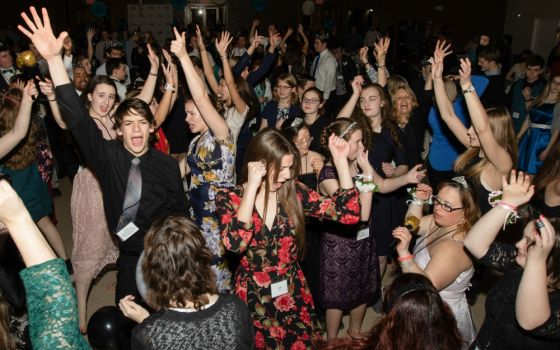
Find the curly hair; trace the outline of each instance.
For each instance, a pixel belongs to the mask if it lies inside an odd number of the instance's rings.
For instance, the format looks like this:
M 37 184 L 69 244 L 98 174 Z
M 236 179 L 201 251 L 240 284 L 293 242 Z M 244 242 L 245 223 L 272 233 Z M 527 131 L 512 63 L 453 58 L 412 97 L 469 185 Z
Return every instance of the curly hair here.
M 207 294 L 217 294 L 216 277 L 210 266 L 212 255 L 200 230 L 193 222 L 184 217 L 173 215 L 158 220 L 152 224 L 144 240 L 145 256 L 142 265 L 142 270 L 148 290 L 147 303 L 157 310 L 164 308 L 177 307 L 186 307 L 188 302 L 192 302 L 195 309 L 199 309 L 209 302 Z
M 39 129 L 35 122 L 30 121 L 28 132 L 21 142 L 4 157 L 3 164 L 7 167 L 14 170 L 20 170 L 25 168 L 35 161 L 37 154 L 37 142 Z M 0 136 L 3 136 L 12 130 L 18 117 L 19 110 L 22 97 L 22 92 L 17 89 L 10 89 L 4 93 L 0 99 Z

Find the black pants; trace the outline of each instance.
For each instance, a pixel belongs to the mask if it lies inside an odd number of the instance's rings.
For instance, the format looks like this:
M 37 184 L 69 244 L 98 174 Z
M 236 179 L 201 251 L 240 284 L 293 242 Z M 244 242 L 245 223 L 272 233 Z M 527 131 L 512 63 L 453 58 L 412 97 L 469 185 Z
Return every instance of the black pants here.
M 142 299 L 137 288 L 135 274 L 136 276 L 136 266 L 139 259 L 139 255 L 126 255 L 121 252 L 117 260 L 117 280 L 115 298 L 115 304 L 118 306 L 120 299 L 128 295 L 134 295 L 136 303 L 142 303 Z M 130 340 L 131 332 L 136 323 L 127 318 L 121 313 L 119 318 L 117 320 L 117 327 L 119 331 L 118 340 L 118 348 L 121 350 L 131 349 Z

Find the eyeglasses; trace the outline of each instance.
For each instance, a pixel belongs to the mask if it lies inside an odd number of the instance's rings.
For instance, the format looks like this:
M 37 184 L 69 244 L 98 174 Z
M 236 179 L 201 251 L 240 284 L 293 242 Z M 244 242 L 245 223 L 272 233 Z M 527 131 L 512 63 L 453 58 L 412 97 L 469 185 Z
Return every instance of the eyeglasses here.
M 320 100 L 318 99 L 311 99 L 303 98 L 302 101 L 302 103 L 316 104 L 320 102 Z
M 308 138 L 310 139 L 303 139 L 295 141 L 296 146 L 303 146 L 310 145 L 313 139 L 313 137 Z
M 439 205 L 440 205 L 443 210 L 447 212 L 451 212 L 459 210 L 464 209 L 464 207 L 460 207 L 454 208 L 452 207 L 448 204 L 442 201 L 438 196 L 434 196 L 433 199 L 434 206 Z
M 292 87 L 288 85 L 277 85 L 276 87 L 277 89 L 281 89 L 285 90 L 287 89 L 291 89 Z

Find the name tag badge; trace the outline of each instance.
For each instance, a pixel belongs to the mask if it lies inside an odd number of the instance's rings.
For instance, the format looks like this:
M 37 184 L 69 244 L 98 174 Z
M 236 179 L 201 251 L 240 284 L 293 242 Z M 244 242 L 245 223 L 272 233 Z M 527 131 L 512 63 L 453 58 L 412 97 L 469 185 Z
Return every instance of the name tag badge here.
M 271 294 L 272 298 L 276 298 L 277 297 L 288 293 L 288 287 L 287 280 L 283 280 L 278 282 L 271 284 Z
M 358 241 L 369 237 L 369 227 L 367 228 L 365 228 L 358 231 L 356 239 Z
M 124 242 L 125 241 L 137 232 L 140 229 L 133 223 L 135 222 L 131 222 L 123 228 L 118 232 L 116 233 L 119 238 Z
M 520 115 L 520 113 L 518 112 L 513 112 L 512 115 L 513 118 L 518 119 L 519 119 Z
M 343 75 L 338 75 L 337 78 L 339 80 L 344 80 L 344 79 Z

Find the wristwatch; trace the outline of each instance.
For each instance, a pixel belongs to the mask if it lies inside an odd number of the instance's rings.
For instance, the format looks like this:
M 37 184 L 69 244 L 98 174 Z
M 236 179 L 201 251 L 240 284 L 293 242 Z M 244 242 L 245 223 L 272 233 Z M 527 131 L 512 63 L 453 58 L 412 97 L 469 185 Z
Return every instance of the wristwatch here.
M 166 83 L 164 87 L 165 90 L 172 90 L 170 91 L 175 92 L 175 86 L 174 84 Z
M 471 86 L 463 90 L 462 91 L 463 94 L 472 93 L 474 93 L 476 91 L 474 87 L 474 86 L 471 85 Z

